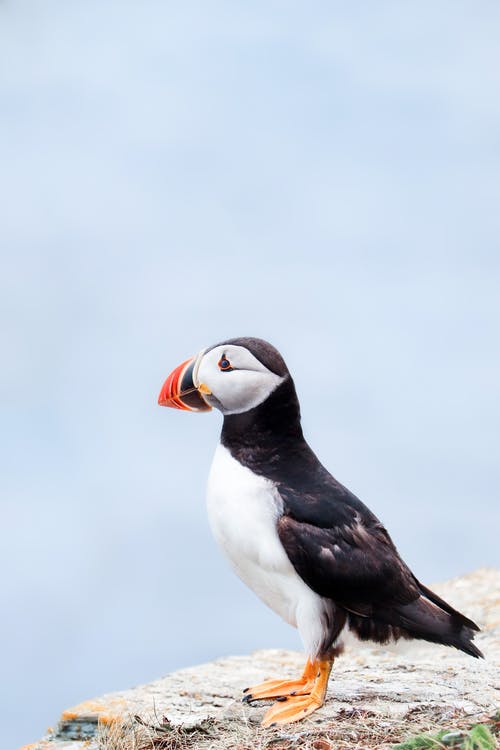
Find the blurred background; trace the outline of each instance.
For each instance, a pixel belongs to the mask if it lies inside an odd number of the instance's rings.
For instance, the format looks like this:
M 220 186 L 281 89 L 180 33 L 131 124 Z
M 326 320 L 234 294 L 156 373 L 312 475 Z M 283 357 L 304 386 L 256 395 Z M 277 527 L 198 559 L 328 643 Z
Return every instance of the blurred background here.
M 293 373 L 301 401 L 306 435 L 326 466 L 378 513 L 416 574 L 428 583 L 498 563 L 499 281 L 500 191 L 500 6 L 493 2 L 389 2 L 369 3 L 223 2 L 4 0 L 0 5 L 0 151 L 2 394 L 2 541 L 0 545 L 3 745 L 11 748 L 40 737 L 66 707 L 86 698 L 151 680 L 179 667 L 263 647 L 300 648 L 299 638 L 234 577 L 209 534 L 204 505 L 205 481 L 220 429 L 220 414 L 193 415 L 159 408 L 155 402 L 165 376 L 183 359 L 226 337 L 254 334 L 278 346 Z

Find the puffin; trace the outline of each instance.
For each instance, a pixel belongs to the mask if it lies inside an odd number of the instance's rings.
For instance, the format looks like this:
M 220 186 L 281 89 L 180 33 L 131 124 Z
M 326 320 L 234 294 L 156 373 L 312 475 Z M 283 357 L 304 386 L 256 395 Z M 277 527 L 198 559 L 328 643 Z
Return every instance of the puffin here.
M 479 627 L 419 581 L 402 559 L 383 524 L 368 507 L 328 472 L 305 440 L 301 425 L 300 407 L 294 383 L 284 359 L 275 347 L 260 338 L 243 337 L 231 339 L 204 349 L 175 368 L 165 380 L 158 399 L 160 405 L 198 413 L 218 409 L 223 415 L 222 429 L 208 477 L 207 494 L 208 517 L 212 532 L 237 575 L 276 613 L 299 632 L 307 658 L 303 673 L 294 680 L 275 679 L 244 689 L 243 702 L 264 700 L 274 701 L 261 722 L 266 727 L 301 721 L 323 705 L 333 662 L 343 650 L 343 637 L 348 630 L 361 640 L 382 644 L 400 639 L 418 639 L 451 646 L 476 658 L 484 656 L 472 641 Z

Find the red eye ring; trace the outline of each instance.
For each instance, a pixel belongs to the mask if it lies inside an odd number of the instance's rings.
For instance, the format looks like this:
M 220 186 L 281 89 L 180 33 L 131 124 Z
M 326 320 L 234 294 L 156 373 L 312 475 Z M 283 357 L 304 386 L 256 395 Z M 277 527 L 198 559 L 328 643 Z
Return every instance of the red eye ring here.
M 219 361 L 218 364 L 219 369 L 224 372 L 229 372 L 233 370 L 233 368 L 231 365 L 230 361 L 223 355 Z

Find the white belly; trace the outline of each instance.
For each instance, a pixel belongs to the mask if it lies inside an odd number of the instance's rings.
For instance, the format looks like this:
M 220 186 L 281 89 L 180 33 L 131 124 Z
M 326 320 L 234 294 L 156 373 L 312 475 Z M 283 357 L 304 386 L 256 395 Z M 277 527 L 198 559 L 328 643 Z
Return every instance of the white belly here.
M 272 482 L 255 474 L 235 460 L 227 449 L 220 444 L 216 451 L 209 476 L 207 494 L 208 515 L 213 534 L 239 577 L 272 609 L 291 625 L 298 628 L 306 650 L 312 655 L 323 637 L 322 614 L 324 607 L 324 600 L 307 586 L 295 571 L 279 539 L 276 524 L 281 511 L 281 500 Z

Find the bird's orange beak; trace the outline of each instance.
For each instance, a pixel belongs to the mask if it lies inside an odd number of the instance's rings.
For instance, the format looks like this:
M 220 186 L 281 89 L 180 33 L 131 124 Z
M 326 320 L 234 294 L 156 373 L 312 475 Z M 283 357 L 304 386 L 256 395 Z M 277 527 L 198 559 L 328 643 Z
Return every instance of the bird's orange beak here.
M 197 412 L 208 411 L 212 408 L 203 397 L 202 392 L 204 388 L 205 393 L 210 392 L 201 383 L 199 387 L 194 384 L 193 374 L 198 357 L 192 357 L 182 363 L 172 371 L 165 381 L 160 392 L 158 399 L 158 404 L 164 406 L 185 410 Z

